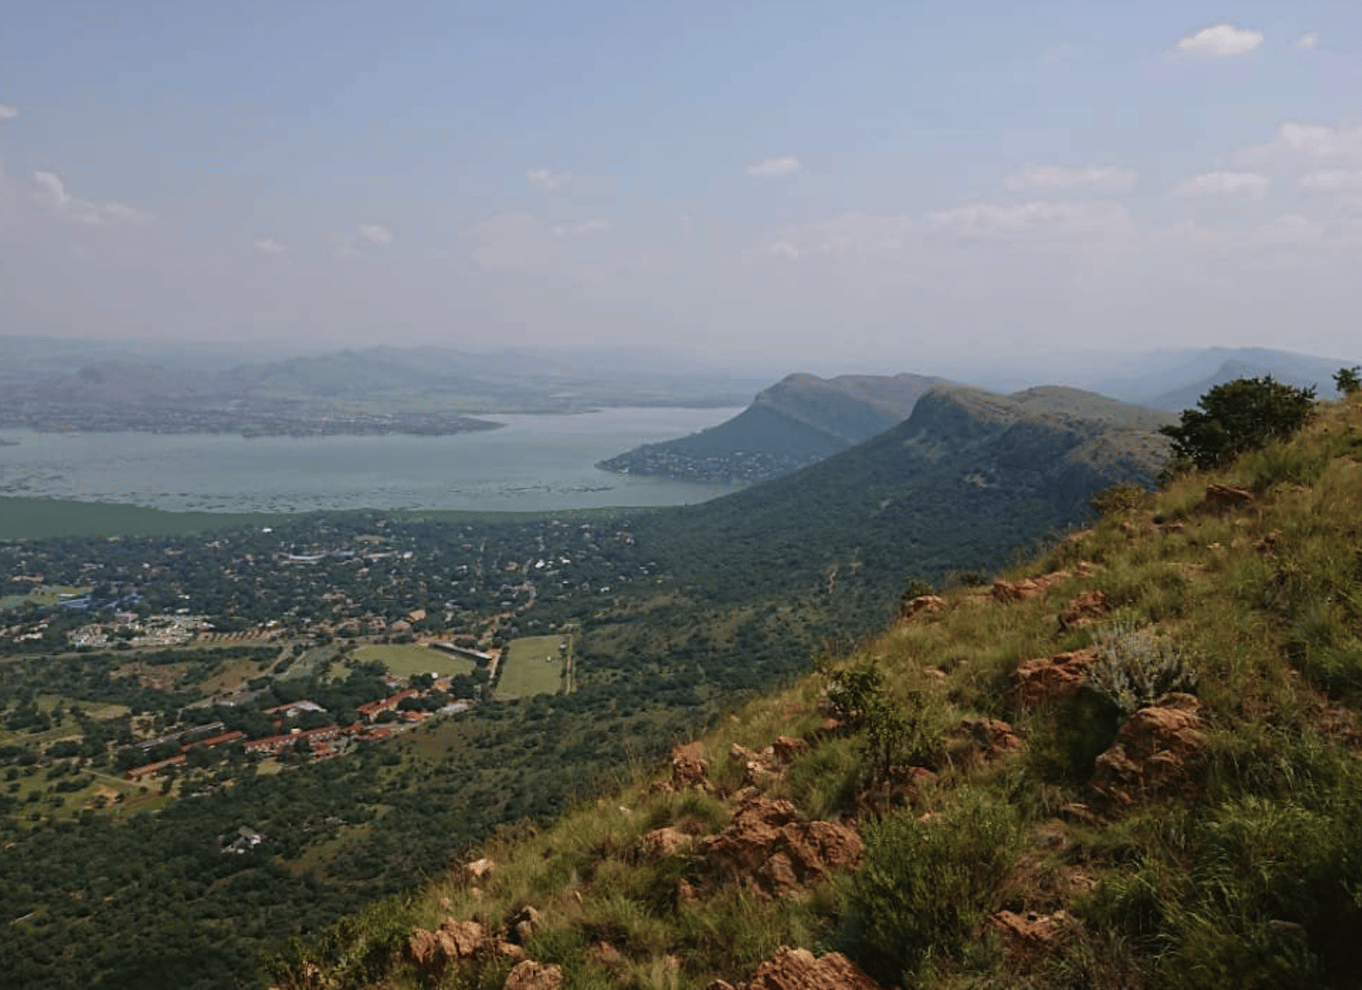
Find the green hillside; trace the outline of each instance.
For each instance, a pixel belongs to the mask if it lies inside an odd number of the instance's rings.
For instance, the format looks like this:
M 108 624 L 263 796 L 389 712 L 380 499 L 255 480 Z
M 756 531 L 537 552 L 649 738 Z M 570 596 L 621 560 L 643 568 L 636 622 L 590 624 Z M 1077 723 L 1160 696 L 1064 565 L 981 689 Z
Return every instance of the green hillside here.
M 1185 475 L 1153 498 L 1112 500 L 1119 508 L 988 586 L 914 600 L 895 624 L 851 651 L 823 655 L 817 672 L 746 708 L 617 795 L 583 804 L 543 833 L 494 839 L 469 855 L 476 867 L 440 873 L 421 893 L 380 903 L 274 963 L 278 987 L 503 987 L 537 974 L 573 987 L 840 986 L 1149 988 L 1354 987 L 1362 967 L 1362 861 L 1355 841 L 1362 828 L 1362 550 L 1362 405 L 1329 404 L 1299 437 L 1250 453 L 1219 473 Z M 1062 420 L 1049 395 L 1000 400 L 956 394 L 919 407 L 923 423 L 979 424 L 961 410 L 992 408 L 993 450 L 1030 451 L 995 441 L 1019 424 L 1015 406 L 1041 403 Z M 930 452 L 931 431 L 914 436 Z
M 943 379 L 909 374 L 893 376 L 842 376 L 827 380 L 808 374 L 793 374 L 757 395 L 749 407 L 731 420 L 687 437 L 643 446 L 602 462 L 599 466 L 618 472 L 672 477 L 687 480 L 751 484 L 789 473 L 868 439 L 898 424 L 909 414 L 920 395 Z

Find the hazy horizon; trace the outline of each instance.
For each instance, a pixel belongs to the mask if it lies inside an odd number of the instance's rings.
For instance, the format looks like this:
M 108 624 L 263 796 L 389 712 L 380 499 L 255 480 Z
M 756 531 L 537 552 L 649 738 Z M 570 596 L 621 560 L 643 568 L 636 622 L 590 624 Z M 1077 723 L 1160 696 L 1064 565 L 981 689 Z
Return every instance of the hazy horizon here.
M 8 10 L 0 43 L 0 334 L 61 338 L 244 343 L 278 351 L 431 344 L 467 350 L 653 351 L 753 374 L 924 371 L 1125 350 L 1258 346 L 1355 359 L 1362 229 L 1362 6 L 1324 3 L 935 5 L 758 3 L 666 6 L 581 2 L 203 5 L 63 1 Z

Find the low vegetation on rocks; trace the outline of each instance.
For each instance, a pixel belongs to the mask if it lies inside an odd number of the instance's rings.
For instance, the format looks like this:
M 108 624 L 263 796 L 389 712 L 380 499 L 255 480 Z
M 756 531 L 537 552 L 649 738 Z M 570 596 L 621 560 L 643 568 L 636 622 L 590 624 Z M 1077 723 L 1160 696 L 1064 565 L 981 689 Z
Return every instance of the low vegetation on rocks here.
M 1169 988 L 1351 986 L 1362 971 L 1362 759 L 1362 408 L 1352 399 L 1322 407 L 1294 438 L 1275 438 L 1211 473 L 1185 472 L 1149 498 L 1109 498 L 1101 521 L 985 587 L 948 588 L 848 655 L 824 658 L 817 672 L 784 693 L 750 705 L 612 798 L 585 803 L 548 830 L 502 835 L 470 856 L 479 867 L 447 870 L 418 895 L 378 905 L 276 963 L 277 987 L 702 987 Z M 1213 484 L 1244 493 L 1229 505 L 1206 500 Z

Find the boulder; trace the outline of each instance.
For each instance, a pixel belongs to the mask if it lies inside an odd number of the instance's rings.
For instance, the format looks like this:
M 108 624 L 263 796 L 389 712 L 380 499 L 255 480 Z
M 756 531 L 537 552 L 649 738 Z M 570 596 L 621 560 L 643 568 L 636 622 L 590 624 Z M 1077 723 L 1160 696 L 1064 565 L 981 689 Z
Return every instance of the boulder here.
M 693 840 L 691 836 L 674 827 L 668 826 L 651 831 L 640 840 L 637 850 L 638 857 L 645 861 L 653 861 L 670 856 L 690 846 Z
M 421 971 L 438 978 L 450 964 L 475 957 L 487 942 L 487 934 L 483 926 L 474 921 L 459 921 L 451 917 L 446 919 L 435 932 L 417 928 L 409 938 L 407 950 L 408 957 Z
M 776 759 L 782 764 L 790 764 L 801 753 L 808 748 L 808 744 L 804 740 L 788 736 L 780 736 L 773 742 L 773 749 Z
M 865 846 L 853 825 L 822 821 L 798 822 L 793 804 L 756 795 L 743 803 L 724 832 L 699 842 L 694 863 L 700 876 L 711 883 L 744 882 L 764 897 L 789 897 L 829 876 L 832 871 L 854 869 L 859 863 Z
M 495 862 L 491 859 L 485 857 L 462 866 L 455 872 L 455 880 L 466 887 L 479 883 L 495 869 Z
M 533 906 L 527 906 L 522 909 L 508 921 L 507 926 L 515 935 L 516 941 L 522 946 L 526 944 L 529 939 L 542 925 L 542 916 Z
M 749 980 L 738 985 L 732 990 L 881 990 L 878 984 L 845 955 L 834 952 L 817 958 L 807 949 L 782 948 L 760 965 Z M 710 988 L 726 983 L 717 980 Z
M 1090 590 L 1081 593 L 1068 601 L 1061 611 L 1058 620 L 1060 629 L 1065 631 L 1089 625 L 1111 611 L 1113 606 L 1107 594 L 1100 590 Z
M 1051 915 L 1043 915 L 1032 912 L 1022 914 L 1004 910 L 990 916 L 988 926 L 1000 935 L 1004 944 L 1010 955 L 1028 960 L 1048 954 L 1058 948 L 1069 919 L 1065 912 L 1059 911 Z
M 708 773 L 709 763 L 701 757 L 705 745 L 701 742 L 693 742 L 673 750 L 671 757 L 672 782 L 675 787 L 689 786 L 705 780 Z
M 540 963 L 532 960 L 524 960 L 511 969 L 503 985 L 503 990 L 559 990 L 563 983 L 562 969 L 557 965 Z
M 1203 511 L 1216 514 L 1240 510 L 1251 505 L 1256 501 L 1252 492 L 1243 488 L 1221 484 L 1211 484 L 1207 489 L 1200 507 Z
M 1024 579 L 1013 582 L 1001 580 L 994 583 L 991 590 L 993 598 L 1000 602 L 1014 602 L 1027 600 L 1047 593 L 1051 587 L 1068 580 L 1073 576 L 1068 571 L 1057 571 L 1034 578 Z
M 957 738 L 967 740 L 971 743 L 982 762 L 989 762 L 1024 749 L 1024 740 L 1012 725 L 1002 720 L 985 718 L 968 718 L 963 720 L 952 733 Z
M 1167 796 L 1194 785 L 1199 777 L 1202 759 L 1208 740 L 1204 722 L 1198 713 L 1200 703 L 1193 695 L 1175 693 L 1163 697 L 1157 705 L 1137 710 L 1122 727 L 1114 744 L 1098 758 L 1089 788 L 1099 804 L 1111 810 L 1126 807 L 1144 798 Z
M 1088 669 L 1097 658 L 1092 648 L 1024 661 L 1014 673 L 1011 699 L 1014 707 L 1028 708 L 1070 699 L 1075 696 L 1086 679 Z
M 937 613 L 943 610 L 947 606 L 944 598 L 934 595 L 921 595 L 901 602 L 899 618 L 901 622 L 911 622 L 921 616 Z

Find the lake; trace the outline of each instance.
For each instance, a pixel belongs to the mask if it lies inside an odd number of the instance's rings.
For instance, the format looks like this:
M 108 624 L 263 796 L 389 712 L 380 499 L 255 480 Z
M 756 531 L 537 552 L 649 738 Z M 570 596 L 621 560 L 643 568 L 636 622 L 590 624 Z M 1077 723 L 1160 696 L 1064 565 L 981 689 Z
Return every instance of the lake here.
M 741 409 L 617 408 L 573 415 L 488 415 L 481 417 L 506 424 L 502 429 L 434 437 L 412 436 L 243 437 L 235 435 L 116 433 L 37 433 L 26 430 L 0 430 L 0 494 L 127 503 L 170 510 L 295 512 L 357 508 L 528 511 L 619 506 L 658 506 L 697 503 L 733 491 L 734 487 L 620 475 L 594 468 L 594 463 L 639 445 L 684 436 L 734 417 Z

